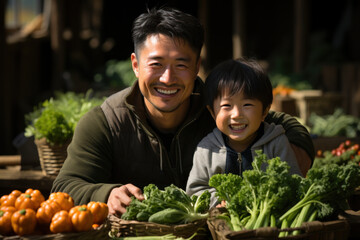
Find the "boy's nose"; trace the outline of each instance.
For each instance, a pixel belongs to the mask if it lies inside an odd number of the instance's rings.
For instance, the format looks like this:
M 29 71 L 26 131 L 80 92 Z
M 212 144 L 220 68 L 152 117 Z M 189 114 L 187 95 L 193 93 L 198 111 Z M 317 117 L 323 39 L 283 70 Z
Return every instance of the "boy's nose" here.
M 232 110 L 232 118 L 240 118 L 242 117 L 242 113 L 241 108 L 240 108 L 236 106 L 234 106 Z

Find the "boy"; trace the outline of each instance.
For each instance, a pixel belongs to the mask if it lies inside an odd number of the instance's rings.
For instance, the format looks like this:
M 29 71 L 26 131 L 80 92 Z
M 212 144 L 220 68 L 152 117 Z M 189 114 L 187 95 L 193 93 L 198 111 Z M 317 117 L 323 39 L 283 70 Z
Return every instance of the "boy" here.
M 198 194 L 207 189 L 212 193 L 212 207 L 216 202 L 214 195 L 216 189 L 210 189 L 208 182 L 211 176 L 218 173 L 231 173 L 241 175 L 244 170 L 252 169 L 251 165 L 254 155 L 254 151 L 260 149 L 270 158 L 279 157 L 290 165 L 290 172 L 297 174 L 302 175 L 294 153 L 286 136 L 285 131 L 281 125 L 270 124 L 264 121 L 269 111 L 273 99 L 271 83 L 266 73 L 255 61 L 245 60 L 228 60 L 216 66 L 206 79 L 205 84 L 205 93 L 208 109 L 215 121 L 217 127 L 200 141 L 194 154 L 193 165 L 187 184 L 187 194 Z

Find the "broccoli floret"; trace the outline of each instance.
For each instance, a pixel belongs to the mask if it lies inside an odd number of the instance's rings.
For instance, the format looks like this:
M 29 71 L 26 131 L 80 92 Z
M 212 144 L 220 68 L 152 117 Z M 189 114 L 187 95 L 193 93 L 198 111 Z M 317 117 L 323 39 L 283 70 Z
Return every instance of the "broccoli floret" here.
M 209 186 L 216 188 L 216 195 L 219 201 L 226 201 L 226 207 L 228 211 L 230 216 L 228 217 L 223 216 L 228 222 L 230 227 L 234 230 L 241 230 L 243 227 L 240 221 L 240 214 L 239 216 L 240 211 L 238 201 L 236 200 L 238 197 L 238 192 L 241 188 L 242 178 L 238 175 L 237 175 L 231 173 L 227 174 L 216 174 L 212 176 L 209 180 Z
M 241 185 L 242 179 L 239 175 L 235 175 L 235 174 L 230 173 L 228 174 L 216 174 L 212 176 L 209 180 L 209 185 L 210 187 L 214 187 L 216 190 L 216 197 L 217 195 L 219 201 L 224 201 L 229 202 L 234 195 L 239 191 Z

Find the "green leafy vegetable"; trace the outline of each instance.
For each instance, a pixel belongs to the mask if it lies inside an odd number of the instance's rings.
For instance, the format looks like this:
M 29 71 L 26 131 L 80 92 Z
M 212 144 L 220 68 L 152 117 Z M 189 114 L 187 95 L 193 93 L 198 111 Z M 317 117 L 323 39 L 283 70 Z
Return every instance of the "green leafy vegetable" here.
M 211 177 L 208 184 L 216 189 L 219 200 L 225 200 L 227 212 L 218 217 L 226 220 L 231 228 L 235 231 L 246 229 L 256 229 L 262 227 L 277 227 L 281 228 L 296 227 L 300 227 L 303 222 L 318 220 L 325 220 L 334 218 L 341 211 L 348 209 L 347 199 L 355 190 L 359 186 L 360 180 L 360 166 L 357 164 L 349 164 L 341 166 L 334 164 L 330 164 L 317 168 L 313 168 L 309 170 L 306 178 L 293 174 L 289 174 L 289 165 L 278 158 L 269 159 L 259 150 L 253 162 L 253 169 L 244 171 L 242 177 L 231 174 L 218 174 Z M 260 167 L 266 163 L 267 165 L 266 170 L 262 171 Z M 286 236 L 288 233 L 284 231 L 279 236 Z M 299 231 L 295 231 L 291 234 L 298 235 Z
M 311 126 L 310 132 L 315 135 L 327 137 L 337 136 L 356 137 L 360 130 L 360 119 L 354 116 L 350 115 L 346 115 L 342 109 L 339 108 L 334 111 L 334 113 L 330 115 L 320 116 L 313 112 L 309 118 L 309 122 Z
M 287 207 L 293 199 L 291 198 L 295 193 L 294 186 L 298 179 L 297 177 L 292 177 L 289 173 L 289 167 L 287 163 L 280 160 L 280 158 L 275 158 L 268 160 L 265 154 L 258 150 L 257 155 L 252 163 L 253 169 L 249 170 L 243 172 L 243 180 L 238 180 L 235 186 L 230 179 L 240 179 L 231 174 L 221 174 L 215 175 L 210 178 L 209 185 L 215 188 L 220 199 L 226 201 L 226 207 L 230 216 L 230 225 L 234 231 L 245 229 L 255 229 L 261 227 L 270 226 L 271 221 L 271 217 L 280 216 L 279 211 Z M 261 170 L 261 165 L 265 163 L 269 164 L 265 172 Z M 220 185 L 214 185 L 218 182 L 222 182 Z
M 46 138 L 47 142 L 51 144 L 63 144 L 71 139 L 77 123 L 84 114 L 94 107 L 101 104 L 105 98 L 91 97 L 92 92 L 90 89 L 85 95 L 80 93 L 68 92 L 65 93 L 57 92 L 54 97 L 44 101 L 39 106 L 35 107 L 33 112 L 25 115 L 25 122 L 27 126 L 25 130 L 25 136 L 28 137 L 34 136 L 35 139 Z
M 112 88 L 117 88 L 122 89 L 131 86 L 135 81 L 137 79 L 133 71 L 132 66 L 131 59 L 129 58 L 125 60 L 118 60 L 112 59 L 107 61 L 103 69 L 96 73 L 94 77 L 94 81 L 99 85 L 108 86 Z
M 37 138 L 41 138 L 43 135 L 49 142 L 58 143 L 64 143 L 72 137 L 72 128 L 66 120 L 64 114 L 58 110 L 52 108 L 48 108 L 43 111 L 41 116 L 34 123 L 34 128 L 38 134 L 36 134 Z
M 329 164 L 318 168 L 313 168 L 308 171 L 307 178 L 303 178 L 299 187 L 300 200 L 279 218 L 280 221 L 284 221 L 294 227 L 300 227 L 302 223 L 317 219 L 321 220 L 328 219 L 337 215 L 342 210 L 348 209 L 347 199 L 359 185 L 360 179 L 360 169 L 359 165 L 351 164 L 340 166 L 336 164 Z M 296 231 L 294 235 L 299 234 Z
M 150 184 L 143 188 L 143 194 L 145 199 L 141 201 L 133 197 L 132 201 L 121 218 L 127 220 L 131 220 L 146 221 L 164 224 L 176 224 L 193 222 L 194 221 L 207 218 L 210 202 L 210 194 L 208 191 L 204 191 L 199 197 L 189 197 L 184 190 L 173 185 L 168 186 L 163 190 L 158 189 L 156 185 Z

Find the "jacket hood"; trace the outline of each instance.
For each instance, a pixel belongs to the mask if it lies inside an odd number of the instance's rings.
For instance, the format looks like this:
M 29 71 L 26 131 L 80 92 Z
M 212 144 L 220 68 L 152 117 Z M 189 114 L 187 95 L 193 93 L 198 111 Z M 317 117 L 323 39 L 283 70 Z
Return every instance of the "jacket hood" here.
M 253 146 L 253 148 L 255 148 L 259 146 L 264 145 L 276 138 L 280 135 L 284 133 L 286 132 L 282 126 L 283 125 L 276 125 L 273 123 L 270 124 L 266 122 L 264 122 L 264 134 Z

